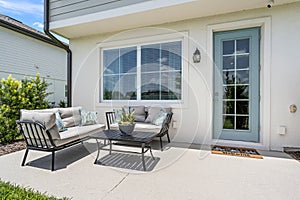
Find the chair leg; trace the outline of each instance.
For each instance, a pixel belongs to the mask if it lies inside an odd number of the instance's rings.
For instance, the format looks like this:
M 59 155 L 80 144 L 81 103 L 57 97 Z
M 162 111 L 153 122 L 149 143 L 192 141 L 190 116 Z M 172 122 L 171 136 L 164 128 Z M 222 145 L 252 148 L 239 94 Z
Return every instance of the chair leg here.
M 52 151 L 52 162 L 51 171 L 54 171 L 55 155 L 55 151 Z
M 160 141 L 161 151 L 163 150 L 162 137 L 160 137 Z
M 170 143 L 170 139 L 168 131 L 167 134 L 168 143 Z
M 23 159 L 21 166 L 24 166 L 25 164 L 26 159 L 29 151 L 29 149 L 26 149 Z

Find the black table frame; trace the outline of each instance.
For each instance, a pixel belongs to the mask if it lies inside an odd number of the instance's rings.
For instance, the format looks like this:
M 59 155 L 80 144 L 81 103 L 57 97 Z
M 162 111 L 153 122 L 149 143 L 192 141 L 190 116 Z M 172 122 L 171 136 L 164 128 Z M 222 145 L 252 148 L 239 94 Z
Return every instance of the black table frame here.
M 112 151 L 126 153 L 130 153 L 141 154 L 142 156 L 142 162 L 144 171 L 146 171 L 145 158 L 144 154 L 148 151 L 150 151 L 151 157 L 152 157 L 154 161 L 155 159 L 152 152 L 151 143 L 153 139 L 157 136 L 157 133 L 151 132 L 147 132 L 135 131 L 130 135 L 126 135 L 122 134 L 119 130 L 105 130 L 98 133 L 96 133 L 90 136 L 91 139 L 96 139 L 98 149 L 97 156 L 94 162 L 94 164 L 96 164 L 98 160 L 100 154 L 100 150 L 108 150 L 110 156 Z M 135 147 L 141 147 L 141 152 L 131 151 L 117 150 L 113 150 L 112 147 L 113 141 L 122 142 L 129 142 L 121 145 L 124 145 L 122 146 Z M 108 145 L 103 145 L 101 146 L 98 140 L 108 140 L 109 149 L 104 149 L 104 147 Z

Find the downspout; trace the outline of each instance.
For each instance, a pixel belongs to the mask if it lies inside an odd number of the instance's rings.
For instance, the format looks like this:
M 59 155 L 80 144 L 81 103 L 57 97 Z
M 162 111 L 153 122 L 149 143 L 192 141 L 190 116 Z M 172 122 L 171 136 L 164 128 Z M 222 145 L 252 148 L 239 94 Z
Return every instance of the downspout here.
M 70 108 L 72 105 L 72 53 L 68 46 L 64 44 L 59 40 L 49 31 L 50 14 L 49 10 L 50 12 L 49 0 L 44 0 L 44 30 L 45 34 L 49 36 L 57 45 L 67 51 L 67 85 L 68 91 L 67 100 L 67 104 Z

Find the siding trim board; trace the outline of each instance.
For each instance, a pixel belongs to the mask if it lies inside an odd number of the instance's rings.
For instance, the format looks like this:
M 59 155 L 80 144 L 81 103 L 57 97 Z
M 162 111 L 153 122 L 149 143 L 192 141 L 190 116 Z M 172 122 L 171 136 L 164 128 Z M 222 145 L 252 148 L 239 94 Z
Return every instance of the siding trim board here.
M 123 7 L 134 4 L 143 3 L 141 2 L 151 1 L 149 0 L 76 0 L 72 1 L 70 0 L 58 1 L 54 1 L 52 0 L 50 4 L 50 14 L 51 16 L 50 21 L 57 21 L 62 20 L 67 18 L 71 18 L 84 15 L 90 14 L 113 9 Z

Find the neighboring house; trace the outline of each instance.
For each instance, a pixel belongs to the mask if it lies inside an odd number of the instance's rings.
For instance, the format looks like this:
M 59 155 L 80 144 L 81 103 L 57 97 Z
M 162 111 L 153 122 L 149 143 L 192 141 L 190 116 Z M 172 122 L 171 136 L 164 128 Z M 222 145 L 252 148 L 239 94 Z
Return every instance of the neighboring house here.
M 0 79 L 7 78 L 10 74 L 15 78 L 19 80 L 23 79 L 25 76 L 30 77 L 35 76 L 38 72 L 50 85 L 47 91 L 53 93 L 48 98 L 50 102 L 56 105 L 62 100 L 66 101 L 66 75 L 67 71 L 66 66 L 66 54 L 65 50 L 59 47 L 46 35 L 12 18 L 0 14 Z
M 101 113 L 100 118 L 104 123 L 103 112 L 124 105 L 151 105 L 172 106 L 174 114 L 171 134 L 173 141 L 190 143 L 234 145 L 262 149 L 280 150 L 288 146 L 300 146 L 300 112 L 291 113 L 289 107 L 293 104 L 300 108 L 300 63 L 299 59 L 300 35 L 300 2 L 296 0 L 277 0 L 273 1 L 261 0 L 214 0 L 206 1 L 184 0 L 128 0 L 84 1 L 50 0 L 50 30 L 70 39 L 70 48 L 73 54 L 72 77 L 72 97 L 73 105 L 81 105 L 89 109 L 95 109 Z M 200 52 L 201 62 L 192 61 L 197 48 Z

